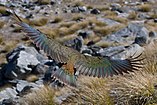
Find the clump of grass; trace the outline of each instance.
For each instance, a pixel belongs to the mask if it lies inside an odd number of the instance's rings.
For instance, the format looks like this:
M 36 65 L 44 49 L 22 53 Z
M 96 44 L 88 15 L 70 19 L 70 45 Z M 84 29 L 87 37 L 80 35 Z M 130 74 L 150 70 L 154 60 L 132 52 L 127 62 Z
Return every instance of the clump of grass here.
M 5 51 L 3 52 L 9 52 L 17 45 L 18 41 L 8 41 L 4 43 L 6 44 L 5 45 L 3 50 Z
M 4 15 L 8 15 L 7 16 L 11 14 L 12 13 L 8 12 L 6 7 L 2 6 L 0 6 L 0 14 Z
M 47 24 L 48 20 L 47 18 L 41 17 L 42 18 L 35 19 L 30 21 L 29 23 L 32 25 L 38 26 L 42 26 Z
M 62 17 L 59 16 L 55 17 L 55 18 L 53 22 L 54 23 L 58 23 L 62 21 L 64 19 Z
M 76 23 L 73 22 L 61 22 L 60 25 L 60 27 L 65 27 L 69 28 L 70 27 L 74 24 Z
M 116 12 L 107 10 L 106 12 L 105 10 L 105 16 L 117 16 L 117 13 Z
M 150 12 L 152 8 L 153 7 L 149 4 L 144 4 L 139 6 L 139 11 L 146 12 Z
M 39 30 L 45 34 L 47 34 L 45 35 L 51 39 L 53 39 L 59 36 L 59 29 L 57 28 L 43 27 L 45 28 L 38 28 Z
M 134 10 L 133 12 L 130 12 L 128 18 L 129 19 L 135 20 L 137 18 L 137 14 Z
M 4 39 L 2 35 L 0 33 L 0 45 L 4 44 Z
M 5 22 L 4 21 L 0 21 L 0 29 L 4 27 L 3 26 L 5 25 Z
M 73 34 L 74 33 L 80 29 L 83 29 L 87 27 L 89 23 L 87 22 L 89 21 L 83 21 L 72 25 L 69 29 L 69 34 Z
M 116 26 L 112 26 L 100 27 L 94 27 L 94 29 L 93 29 L 96 34 L 100 34 L 101 36 L 105 36 L 115 32 L 121 29 L 122 28 L 124 28 L 124 25 L 114 25 Z
M 99 47 L 105 48 L 113 45 L 114 44 L 110 42 L 100 41 L 98 42 L 94 45 L 99 46 L 101 46 Z
M 95 18 L 91 18 L 93 19 L 89 19 L 89 24 L 93 24 L 100 27 L 106 26 L 108 25 L 104 22 L 100 21 Z
M 38 80 L 38 77 L 35 75 L 30 75 L 25 79 L 30 82 L 34 82 Z
M 67 98 L 63 103 L 64 104 L 87 104 L 91 105 L 89 104 L 106 105 L 111 105 L 113 104 L 109 94 L 108 88 L 106 84 L 107 83 L 105 79 L 101 79 L 89 77 L 81 77 L 79 81 L 80 81 L 80 86 L 79 84 L 78 90 L 73 89 L 73 90 L 71 91 L 75 93 L 74 97 L 73 95 L 68 97 Z
M 38 0 L 37 2 L 42 5 L 50 4 L 51 0 Z
M 105 17 L 116 21 L 124 24 L 127 24 L 128 20 L 126 18 L 122 18 L 121 16 L 121 18 L 116 16 L 107 16 Z
M 83 19 L 84 17 L 80 15 L 74 15 L 72 19 L 73 21 L 77 21 Z
M 55 92 L 53 88 L 46 86 L 42 87 L 41 89 L 34 91 L 33 92 L 29 94 L 24 96 L 21 100 L 22 101 L 20 101 L 22 105 L 54 105 L 55 104 L 54 100 Z
M 157 102 L 157 96 L 156 83 L 157 79 L 155 75 L 150 74 L 144 71 L 141 71 L 133 75 L 129 76 L 129 75 L 124 76 L 126 77 L 121 77 L 114 79 L 109 82 L 111 87 L 111 94 L 114 99 L 115 104 L 133 105 L 147 105 L 152 104 Z
M 84 2 L 76 0 L 74 3 L 74 6 L 84 6 L 85 5 Z

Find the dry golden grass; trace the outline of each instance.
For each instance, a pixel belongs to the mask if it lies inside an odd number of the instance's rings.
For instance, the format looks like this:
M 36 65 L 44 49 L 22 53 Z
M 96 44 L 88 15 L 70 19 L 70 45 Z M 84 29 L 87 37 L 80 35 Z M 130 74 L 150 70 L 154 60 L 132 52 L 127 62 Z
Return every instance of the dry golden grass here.
M 30 94 L 24 96 L 21 100 L 21 104 L 24 105 L 55 105 L 54 101 L 55 91 L 54 89 L 50 87 L 45 86 L 40 89 L 35 91 L 34 91 Z
M 4 44 L 4 39 L 2 35 L 0 33 L 0 45 Z
M 74 24 L 76 23 L 74 22 L 61 22 L 60 25 L 60 27 L 65 27 L 69 28 L 70 27 Z
M 100 21 L 95 18 L 90 18 L 89 20 L 88 18 L 89 24 L 93 24 L 97 26 L 102 27 L 106 26 L 108 25 L 104 22 Z
M 4 27 L 3 26 L 5 25 L 5 22 L 4 21 L 0 21 L 0 29 Z
M 38 80 L 38 77 L 35 75 L 30 75 L 25 79 L 30 82 L 34 82 Z
M 0 6 L 0 14 L 5 15 L 9 15 L 11 13 L 8 12 L 6 7 L 2 6 Z
M 108 10 L 104 12 L 105 14 L 105 16 L 117 16 L 117 13 L 113 11 Z
M 50 4 L 51 0 L 38 0 L 38 3 L 43 4 L 43 5 Z
M 5 42 L 5 45 L 3 50 L 6 52 L 9 52 L 15 48 L 15 47 L 18 43 L 18 41 L 14 40 L 13 41 L 9 41 Z
M 40 18 L 32 20 L 28 23 L 31 25 L 38 26 L 42 26 L 47 24 L 48 20 L 47 18 L 41 17 Z
M 139 10 L 143 12 L 150 12 L 152 10 L 152 6 L 149 4 L 144 4 L 139 6 Z
M 85 17 L 83 15 L 77 14 L 73 16 L 72 19 L 73 21 L 77 21 L 83 19 Z
M 134 10 L 133 12 L 130 12 L 128 18 L 128 19 L 135 20 L 137 18 L 137 14 Z
M 127 77 L 121 77 L 114 79 L 109 82 L 112 84 L 109 84 L 113 93 L 112 94 L 113 98 L 115 103 L 119 104 L 128 105 L 147 105 L 152 104 L 157 102 L 157 96 L 156 92 L 157 92 L 156 88 L 157 76 L 155 75 L 153 75 L 144 71 L 142 71 L 130 76 L 128 75 L 125 76 Z
M 96 34 L 100 34 L 101 36 L 105 36 L 115 32 L 119 30 L 121 30 L 119 29 L 126 27 L 123 25 L 116 25 L 114 26 L 99 27 L 94 27 L 94 29 L 93 29 Z
M 53 23 L 58 23 L 62 21 L 64 19 L 60 16 L 56 16 L 58 17 L 55 17 Z
M 127 24 L 128 20 L 125 18 L 114 16 L 105 16 L 105 17 L 116 21 L 124 24 Z
M 101 79 L 89 77 L 81 77 L 79 81 L 80 81 L 80 84 L 77 90 L 75 89 L 71 90 L 71 91 L 76 94 L 73 96 L 74 95 L 67 97 L 67 98 L 63 103 L 63 105 L 69 104 L 67 105 L 80 104 L 97 105 L 113 105 L 112 100 L 109 95 L 109 93 L 108 88 L 106 84 L 107 83 L 105 79 Z
M 101 46 L 99 47 L 105 48 L 111 46 L 113 46 L 113 44 L 114 43 L 110 42 L 98 41 L 100 42 L 94 44 L 97 46 Z

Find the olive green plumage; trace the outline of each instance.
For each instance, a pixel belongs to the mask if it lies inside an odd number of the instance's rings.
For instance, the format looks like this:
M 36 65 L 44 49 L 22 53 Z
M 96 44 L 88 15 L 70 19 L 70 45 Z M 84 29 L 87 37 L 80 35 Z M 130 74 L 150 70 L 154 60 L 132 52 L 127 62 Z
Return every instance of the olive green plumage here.
M 135 70 L 138 70 L 138 68 L 141 68 L 141 62 L 139 61 L 143 60 L 138 58 L 140 57 L 131 57 L 127 59 L 122 60 L 120 59 L 113 59 L 109 57 L 99 57 L 89 56 L 81 54 L 77 51 L 71 48 L 65 46 L 56 41 L 57 40 L 47 38 L 46 35 L 45 35 L 38 30 L 21 21 L 21 19 L 14 13 L 15 18 L 16 16 L 17 24 L 19 24 L 23 29 L 23 31 L 27 33 L 27 35 L 36 45 L 53 59 L 57 61 L 65 64 L 65 66 L 64 67 L 56 71 L 51 75 L 57 78 L 61 81 L 72 86 L 76 86 L 76 78 L 75 73 L 78 72 L 79 72 L 79 74 L 91 76 L 96 77 L 106 77 L 121 74 L 131 72 Z

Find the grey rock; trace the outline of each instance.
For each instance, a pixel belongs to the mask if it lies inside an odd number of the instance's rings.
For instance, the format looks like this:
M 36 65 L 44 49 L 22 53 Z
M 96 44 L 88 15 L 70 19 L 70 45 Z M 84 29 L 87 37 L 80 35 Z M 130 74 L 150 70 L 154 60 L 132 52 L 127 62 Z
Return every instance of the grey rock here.
M 76 13 L 85 12 L 87 11 L 87 7 L 83 6 L 74 6 L 71 10 L 72 13 Z
M 97 20 L 105 23 L 109 26 L 112 26 L 120 24 L 120 23 L 111 19 L 105 18 L 97 18 Z
M 11 88 L 6 88 L 6 89 L 1 91 L 0 94 L 0 101 L 4 100 L 5 99 L 14 98 L 18 97 L 16 95 L 18 94 L 15 89 L 15 87 Z
M 11 99 L 10 97 L 9 99 L 5 99 L 2 101 L 2 105 L 17 105 L 15 101 L 16 100 Z
M 30 47 L 20 46 L 16 48 L 11 52 L 7 55 L 7 59 L 8 63 L 3 69 L 4 71 L 4 76 L 9 79 L 21 78 L 21 79 L 25 78 L 26 74 L 27 74 L 31 73 L 33 68 L 40 63 L 44 62 L 47 58 L 40 54 L 34 49 L 36 48 Z
M 121 46 L 111 47 L 103 49 L 102 49 L 97 53 L 100 53 L 102 57 L 103 56 L 109 56 L 116 59 L 124 59 L 129 57 L 133 55 L 136 57 L 137 56 L 141 54 L 144 50 L 145 49 L 137 44 L 133 44 L 129 46 Z
M 64 41 L 64 45 L 75 49 L 75 50 L 80 51 L 83 44 L 83 38 L 82 37 L 78 37 L 72 40 L 69 40 L 65 42 Z
M 40 86 L 34 83 L 25 81 L 23 80 L 17 80 L 16 90 L 18 93 L 22 92 L 22 91 L 26 86 L 29 87 L 38 89 Z
M 149 37 L 152 38 L 156 38 L 157 37 L 157 33 L 153 31 L 150 31 L 149 33 Z
M 121 13 L 123 13 L 123 11 L 121 7 L 122 7 L 120 4 L 114 3 L 112 4 L 111 5 L 111 10 L 113 11 L 117 11 Z
M 139 37 L 144 37 L 142 38 L 146 41 L 141 41 L 145 44 L 147 44 L 149 39 L 148 35 L 149 33 L 147 29 L 146 29 L 142 23 L 131 23 L 126 27 L 124 28 L 119 30 L 119 31 L 116 32 L 103 38 L 102 37 L 102 42 L 103 40 L 112 43 L 110 42 L 122 44 L 126 43 L 124 44 L 128 45 L 134 43 L 134 40 L 137 36 L 137 40 Z
M 46 70 L 47 72 L 48 66 L 45 66 L 44 64 L 37 64 L 36 66 L 32 71 L 33 74 L 45 74 Z
M 149 14 L 143 13 L 139 13 L 138 16 L 138 18 L 143 19 L 151 19 L 151 16 L 147 15 Z
M 100 14 L 100 10 L 96 9 L 93 9 L 89 12 L 92 14 Z
M 153 22 L 157 23 L 157 18 L 153 20 L 155 21 Z

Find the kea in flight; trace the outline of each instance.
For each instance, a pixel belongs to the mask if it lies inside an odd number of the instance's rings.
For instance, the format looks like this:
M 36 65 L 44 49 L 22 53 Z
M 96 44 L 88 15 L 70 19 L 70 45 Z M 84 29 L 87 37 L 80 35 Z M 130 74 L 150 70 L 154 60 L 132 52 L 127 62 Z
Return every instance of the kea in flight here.
M 34 43 L 38 47 L 42 50 L 49 56 L 56 61 L 59 62 L 63 63 L 63 67 L 62 68 L 55 71 L 52 75 L 53 76 L 64 83 L 74 87 L 78 85 L 76 85 L 77 76 L 76 74 L 78 73 L 87 76 L 91 76 L 95 77 L 102 78 L 115 75 L 132 72 L 142 67 L 141 59 L 142 60 L 144 59 L 139 58 L 140 55 L 135 57 L 131 56 L 129 58 L 125 59 L 114 59 L 110 57 L 102 57 L 90 56 L 84 55 L 73 49 L 63 45 L 55 40 L 56 39 L 50 39 L 44 34 L 38 30 L 30 26 L 22 21 L 14 12 L 13 14 L 16 21 L 18 25 L 22 27 L 23 31 L 27 33 L 26 36 L 28 36 Z

